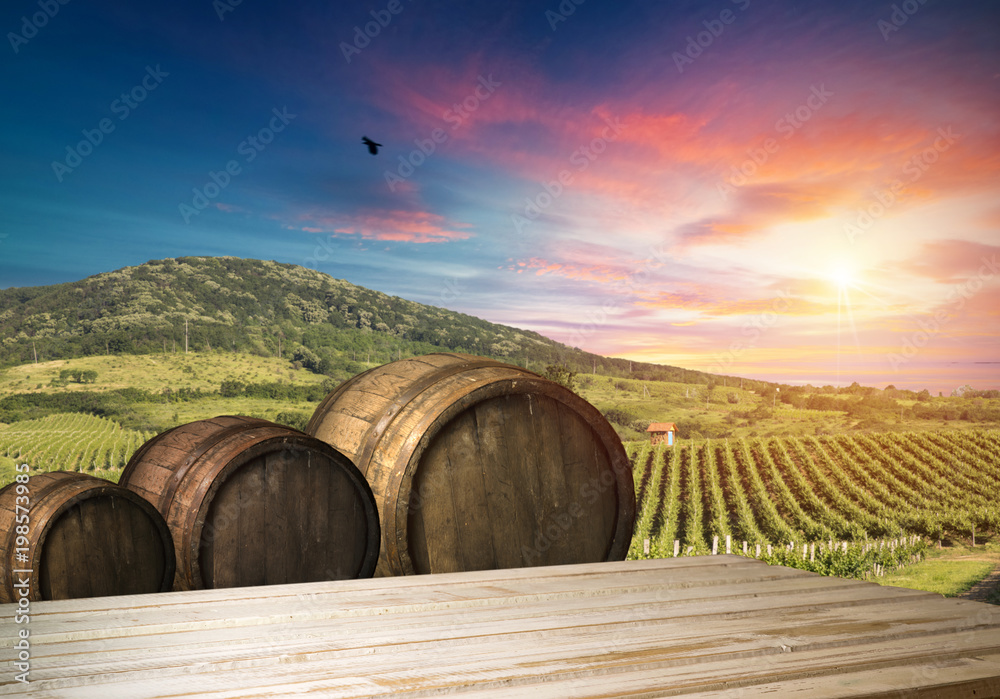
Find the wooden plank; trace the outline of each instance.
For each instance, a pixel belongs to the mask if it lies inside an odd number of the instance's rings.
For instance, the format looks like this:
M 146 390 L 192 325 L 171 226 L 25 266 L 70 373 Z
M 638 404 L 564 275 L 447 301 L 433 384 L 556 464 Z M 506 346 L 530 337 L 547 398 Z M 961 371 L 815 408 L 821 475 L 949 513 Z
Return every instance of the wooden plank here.
M 763 621 L 782 609 L 782 600 L 776 595 L 769 599 L 747 600 L 747 611 L 736 616 L 695 614 L 704 601 L 683 605 L 651 617 L 646 607 L 656 601 L 650 597 L 637 604 L 607 606 L 610 613 L 575 607 L 575 599 L 552 605 L 533 605 L 530 615 L 513 606 L 498 613 L 485 607 L 463 612 L 461 629 L 456 629 L 454 619 L 428 612 L 406 616 L 406 623 L 374 626 L 369 619 L 357 618 L 346 621 L 325 619 L 286 621 L 268 625 L 266 634 L 260 634 L 261 626 L 182 629 L 182 624 L 172 626 L 166 638 L 154 634 L 116 639 L 101 644 L 88 660 L 98 667 L 112 660 L 118 670 L 144 667 L 149 661 L 149 650 L 159 648 L 175 663 L 220 662 L 266 657 L 279 647 L 283 653 L 308 651 L 314 659 L 325 653 L 372 655 L 401 642 L 402 632 L 419 633 L 419 639 L 408 639 L 404 645 L 412 650 L 422 644 L 431 645 L 446 658 L 449 648 L 467 647 L 470 652 L 487 644 L 492 654 L 507 644 L 515 654 L 522 645 L 543 640 L 548 651 L 560 646 L 593 655 L 596 649 L 609 652 L 625 648 L 634 653 L 660 648 L 679 658 L 681 649 L 720 646 L 719 639 L 726 639 L 725 654 L 768 651 L 778 647 L 774 634 L 749 635 L 739 630 L 748 628 L 747 618 Z M 789 609 L 816 614 L 816 620 L 801 619 L 780 636 L 783 643 L 798 651 L 821 644 L 814 633 L 837 612 L 818 609 L 803 595 L 791 595 Z M 35 655 L 44 661 L 45 672 L 56 673 L 59 654 L 78 665 L 88 642 L 58 643 L 58 649 Z M 894 638 L 921 638 L 933 631 L 953 632 L 955 623 L 927 617 L 898 632 Z M 851 624 L 862 624 L 885 599 L 872 599 L 854 609 Z M 850 644 L 859 644 L 865 639 L 882 644 L 888 637 L 869 623 L 867 633 L 850 636 Z M 838 643 L 851 630 L 834 624 Z M 800 644 L 790 639 L 797 633 L 804 639 Z M 892 612 L 879 619 L 893 619 Z
M 560 404 L 546 396 L 528 394 L 527 410 L 530 421 L 529 438 L 539 464 L 538 476 L 541 495 L 536 520 L 537 530 L 546 540 L 532 546 L 531 555 L 524 555 L 521 565 L 541 565 L 544 561 L 567 562 L 580 559 L 599 560 L 603 559 L 603 549 L 592 556 L 587 550 L 587 542 L 579 534 L 588 523 L 579 521 L 584 510 L 577 478 L 568 477 L 562 446 L 564 442 L 560 422 Z M 538 550 L 540 544 L 548 547 L 546 551 Z
M 577 545 L 585 548 L 591 560 L 600 560 L 605 557 L 613 535 L 617 511 L 616 496 L 616 483 L 611 477 L 613 473 L 602 444 L 595 439 L 589 425 L 566 406 L 560 405 L 560 435 L 568 479 L 572 479 L 573 487 L 579 494 L 584 513 L 578 520 L 582 524 L 577 533 Z
M 75 560 L 75 554 L 80 548 L 83 527 L 79 507 L 71 507 L 60 513 L 51 524 L 43 544 L 41 581 L 43 589 L 43 596 L 49 599 L 63 599 L 71 597 L 90 597 L 86 568 L 80 573 Z M 85 578 L 81 582 L 78 578 Z
M 324 458 L 316 460 L 322 468 L 328 496 L 327 521 L 324 536 L 325 549 L 322 560 L 326 563 L 311 580 L 337 580 L 356 577 L 366 550 L 368 541 L 364 527 L 364 517 L 357 489 L 341 466 Z
M 503 567 L 517 567 L 533 564 L 532 560 L 526 560 L 528 551 L 550 555 L 555 552 L 544 542 L 546 519 L 549 506 L 542 488 L 540 471 L 549 468 L 549 464 L 539 460 L 538 448 L 540 443 L 534 432 L 535 415 L 531 394 L 509 394 L 492 400 L 502 412 L 504 420 L 504 438 L 500 446 L 503 450 L 499 456 L 507 469 L 505 476 L 514 487 L 513 491 L 517 504 L 516 510 L 523 518 L 516 532 L 504 533 L 503 528 L 506 518 L 500 509 L 499 519 L 493 519 L 494 545 L 498 537 L 508 536 L 511 541 L 503 546 L 503 555 L 498 557 L 498 563 Z M 543 435 L 540 439 L 551 439 L 551 435 Z
M 935 639 L 922 638 L 888 646 L 880 642 L 845 653 L 822 648 L 791 652 L 776 648 L 731 654 L 723 659 L 698 653 L 696 645 L 690 645 L 686 657 L 660 645 L 608 653 L 595 644 L 588 647 L 586 654 L 567 652 L 548 641 L 509 643 L 501 652 L 493 642 L 474 647 L 464 643 L 454 651 L 434 647 L 422 650 L 406 643 L 384 646 L 379 650 L 325 659 L 319 655 L 271 645 L 269 657 L 254 660 L 201 663 L 189 658 L 170 659 L 170 667 L 158 669 L 162 681 L 168 678 L 172 692 L 196 674 L 200 695 L 207 696 L 210 690 L 237 687 L 268 687 L 291 694 L 307 685 L 330 687 L 324 682 L 348 683 L 359 676 L 383 690 L 369 693 L 399 695 L 495 685 L 505 689 L 549 687 L 548 696 L 559 696 L 560 685 L 586 679 L 590 697 L 621 685 L 623 678 L 639 673 L 648 690 L 697 690 L 758 684 L 763 681 L 814 678 L 821 684 L 842 674 L 845 664 L 853 663 L 858 669 L 876 670 L 888 667 L 925 667 L 921 661 L 934 656 L 937 666 L 957 658 L 982 655 L 986 646 L 967 644 L 962 651 L 941 653 Z M 134 696 L 147 696 L 143 688 L 160 689 L 148 677 L 158 667 L 147 665 L 133 670 L 117 669 L 104 679 L 112 681 L 129 680 Z M 71 687 L 80 683 L 72 677 L 67 680 L 40 681 L 37 685 L 46 689 Z
M 204 527 L 199 554 L 202 582 L 205 587 L 233 587 L 236 583 L 236 573 L 239 559 L 241 494 L 240 481 L 237 473 L 230 477 L 217 489 L 210 504 Z M 175 531 L 174 537 L 183 541 L 180 533 Z M 189 503 L 190 508 L 201 504 Z M 180 560 L 177 568 L 181 567 Z
M 456 499 L 456 510 L 468 519 L 487 520 L 479 526 L 488 527 L 486 537 L 492 540 L 492 547 L 496 559 L 490 567 L 508 568 L 520 565 L 522 545 L 533 546 L 534 516 L 521 492 L 524 484 L 520 482 L 520 468 L 509 461 L 509 453 L 519 448 L 524 448 L 524 444 L 509 444 L 514 437 L 508 426 L 508 413 L 511 409 L 510 396 L 501 396 L 477 404 L 474 408 L 482 476 L 485 484 L 485 506 L 463 511 Z M 463 549 L 468 549 L 470 545 L 463 542 Z M 463 570 L 472 570 L 480 567 L 467 567 Z
M 515 532 L 522 516 L 510 480 L 511 476 L 505 456 L 504 398 L 500 397 L 479 403 L 462 412 L 461 421 L 455 420 L 446 428 L 467 433 L 450 436 L 449 461 L 455 477 L 451 483 L 453 504 L 458 530 L 458 548 L 454 566 L 438 570 L 480 570 L 507 567 L 504 563 L 512 558 L 518 545 Z
M 736 556 L 716 556 L 584 564 L 530 568 L 486 570 L 434 575 L 434 589 L 428 589 L 426 578 L 415 576 L 304 585 L 270 586 L 266 589 L 202 590 L 81 601 L 67 600 L 47 602 L 37 614 L 40 619 L 51 614 L 64 618 L 77 612 L 101 617 L 118 613 L 123 609 L 142 611 L 152 609 L 159 613 L 171 608 L 193 609 L 235 602 L 280 604 L 282 600 L 294 602 L 301 594 L 331 594 L 346 609 L 355 598 L 362 606 L 390 594 L 406 595 L 411 602 L 443 596 L 448 600 L 462 598 L 463 593 L 475 598 L 489 600 L 490 604 L 519 603 L 524 599 L 519 593 L 538 595 L 548 590 L 559 596 L 574 596 L 583 593 L 613 595 L 651 587 L 674 590 L 704 587 L 711 593 L 713 586 L 728 584 L 755 585 L 777 579 L 803 579 L 815 576 L 804 571 L 778 566 L 766 566 L 755 560 Z M 830 585 L 856 585 L 860 583 L 836 578 L 820 578 Z M 898 593 L 936 597 L 928 593 L 900 589 Z
M 325 579 L 325 572 L 328 568 L 326 555 L 331 529 L 334 524 L 330 512 L 330 496 L 328 487 L 329 465 L 325 460 L 310 458 L 302 460 L 298 467 L 302 470 L 303 481 L 307 488 L 302 495 L 302 501 L 294 509 L 300 524 L 300 538 L 295 541 L 289 541 L 287 545 L 300 547 L 302 554 L 302 566 L 296 573 L 295 581 L 315 581 Z
M 32 685 L 26 688 L 0 675 L 0 694 L 130 697 L 194 694 L 207 697 L 284 696 L 308 691 L 333 696 L 425 696 L 455 692 L 478 696 L 658 696 L 689 693 L 835 697 L 918 689 L 928 696 L 947 696 L 948 691 L 976 691 L 988 697 L 1000 675 L 1000 611 L 987 605 L 765 565 L 736 555 L 517 569 L 36 603 L 32 605 Z M 0 664 L 13 658 L 13 636 L 0 633 Z M 12 605 L 3 605 L 0 618 L 11 619 Z
M 452 438 L 472 438 L 466 431 L 447 430 L 434 440 L 421 458 L 412 482 L 412 490 L 408 499 L 408 522 L 407 539 L 408 551 L 415 570 L 420 573 L 428 572 L 432 566 L 443 566 L 445 561 L 453 558 L 458 547 L 457 528 L 452 493 L 452 482 L 449 452 L 456 447 L 451 446 Z M 474 448 L 474 444 L 460 445 L 459 448 L 470 451 Z M 392 536 L 388 531 L 383 530 L 382 537 Z
M 117 585 L 126 586 L 133 583 L 134 577 L 139 571 L 137 566 L 131 567 L 121 578 L 114 574 L 115 561 L 122 555 L 122 537 L 132 530 L 120 528 L 115 513 L 113 496 L 91 497 L 77 504 L 83 528 L 81 537 L 76 544 L 75 553 L 74 577 L 80 578 L 79 570 L 86 571 L 84 575 L 91 585 L 90 596 L 98 596 L 114 594 L 118 591 Z
M 144 512 L 136 504 L 118 496 L 110 496 L 110 512 L 102 532 L 105 550 L 103 565 L 105 579 L 101 584 L 108 594 L 118 594 L 124 592 L 158 591 L 162 573 L 162 555 L 157 555 L 161 550 L 158 539 Z
M 289 533 L 292 528 L 290 521 L 300 504 L 298 499 L 305 494 L 299 477 L 290 450 L 276 450 L 264 455 L 265 467 L 266 526 L 262 541 L 265 547 L 264 558 L 265 582 L 270 585 L 287 580 L 288 571 L 297 568 L 299 547 L 291 545 Z
M 238 524 L 238 553 L 235 573 L 232 584 L 236 586 L 252 586 L 265 584 L 266 560 L 265 550 L 267 522 L 266 506 L 267 502 L 265 489 L 266 481 L 265 469 L 266 461 L 264 455 L 259 455 L 241 467 L 230 477 L 238 479 L 240 508 L 237 518 Z

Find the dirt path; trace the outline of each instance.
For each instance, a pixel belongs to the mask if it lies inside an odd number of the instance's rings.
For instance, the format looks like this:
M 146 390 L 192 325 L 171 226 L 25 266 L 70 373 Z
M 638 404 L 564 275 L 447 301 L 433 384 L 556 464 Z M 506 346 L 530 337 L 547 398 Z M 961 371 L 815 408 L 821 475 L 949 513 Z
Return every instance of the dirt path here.
M 996 567 L 989 575 L 974 586 L 968 591 L 959 595 L 959 598 L 982 602 L 986 602 L 994 604 L 1000 604 L 1000 567 Z

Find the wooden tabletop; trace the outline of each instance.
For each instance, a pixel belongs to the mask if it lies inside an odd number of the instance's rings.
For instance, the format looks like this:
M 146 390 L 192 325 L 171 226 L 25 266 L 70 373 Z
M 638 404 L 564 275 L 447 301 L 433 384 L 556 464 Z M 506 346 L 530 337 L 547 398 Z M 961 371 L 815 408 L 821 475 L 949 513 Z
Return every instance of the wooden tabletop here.
M 916 591 L 818 575 L 735 556 L 706 556 L 127 596 L 31 603 L 29 622 L 16 625 L 13 605 L 0 605 L 0 694 L 75 697 L 267 697 L 296 695 L 417 697 L 448 693 L 496 697 L 591 697 L 696 695 L 713 697 L 1000 696 L 1000 608 Z M 19 629 L 30 630 L 30 685 L 15 681 L 15 643 Z

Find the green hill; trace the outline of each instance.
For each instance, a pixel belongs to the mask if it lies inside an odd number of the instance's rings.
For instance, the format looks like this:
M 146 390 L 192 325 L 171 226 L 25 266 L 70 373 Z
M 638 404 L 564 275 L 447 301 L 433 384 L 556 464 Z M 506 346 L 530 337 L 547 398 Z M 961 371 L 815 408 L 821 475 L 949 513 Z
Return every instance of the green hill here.
M 705 383 L 711 375 L 700 372 L 602 357 L 571 348 L 533 332 L 488 322 L 482 319 L 370 290 L 301 266 L 231 257 L 187 257 L 153 261 L 65 284 L 0 290 L 0 366 L 98 355 L 184 353 L 185 347 L 202 351 L 220 350 L 294 359 L 307 369 L 342 380 L 369 366 L 405 356 L 447 350 L 494 357 L 525 366 L 563 364 L 577 371 L 601 369 L 603 373 L 659 380 Z

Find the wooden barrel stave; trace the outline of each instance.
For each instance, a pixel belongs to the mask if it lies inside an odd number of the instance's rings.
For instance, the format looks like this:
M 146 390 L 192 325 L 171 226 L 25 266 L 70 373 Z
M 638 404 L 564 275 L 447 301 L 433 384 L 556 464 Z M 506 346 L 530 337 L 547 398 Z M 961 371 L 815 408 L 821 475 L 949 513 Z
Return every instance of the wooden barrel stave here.
M 394 362 L 368 371 L 342 384 L 319 405 L 307 429 L 352 458 L 371 484 L 379 505 L 383 534 L 379 575 L 495 568 L 624 558 L 629 543 L 636 508 L 631 473 L 621 442 L 598 411 L 570 391 L 523 369 L 468 355 L 444 353 Z

